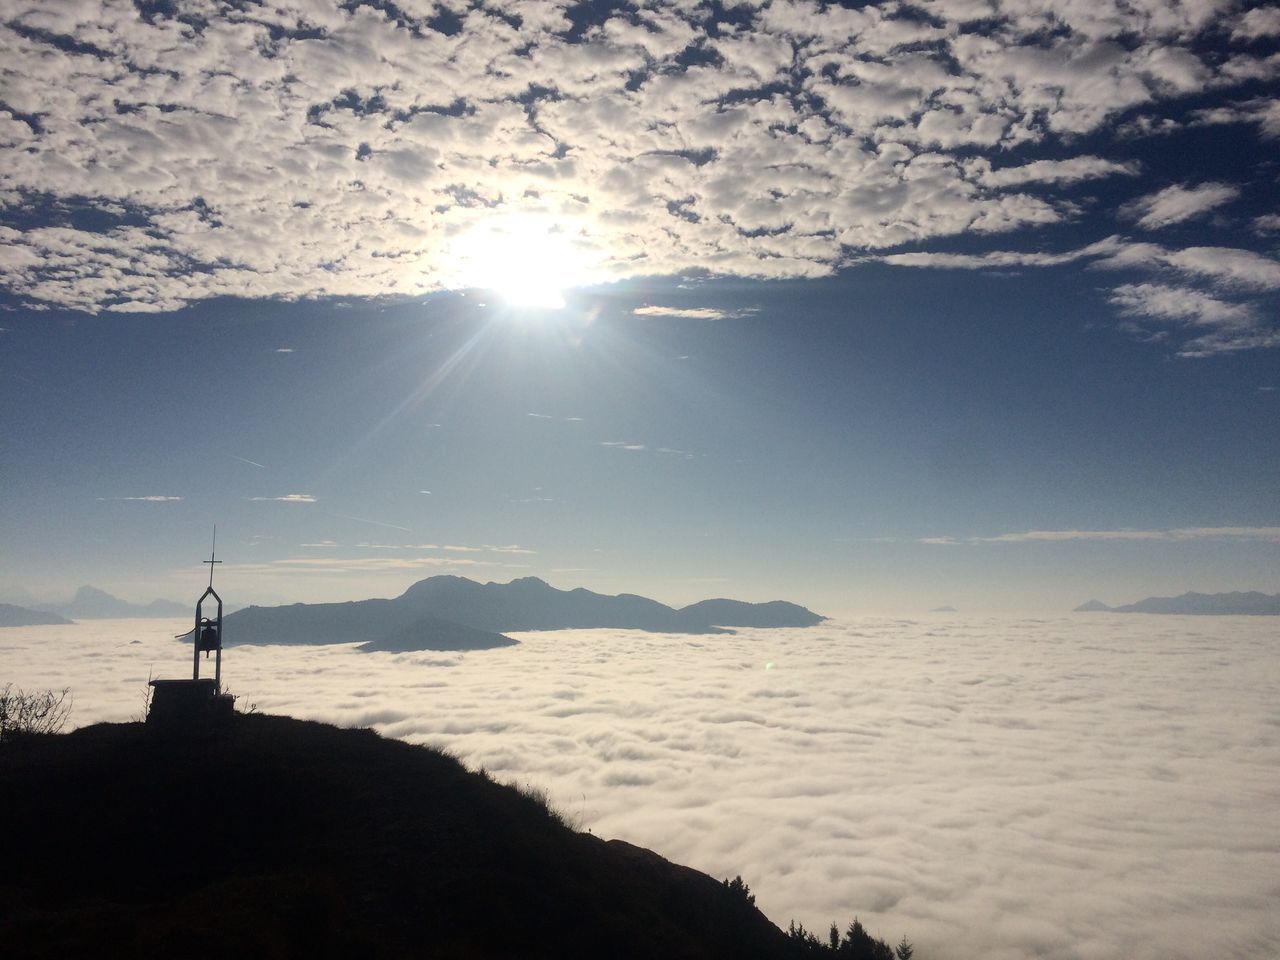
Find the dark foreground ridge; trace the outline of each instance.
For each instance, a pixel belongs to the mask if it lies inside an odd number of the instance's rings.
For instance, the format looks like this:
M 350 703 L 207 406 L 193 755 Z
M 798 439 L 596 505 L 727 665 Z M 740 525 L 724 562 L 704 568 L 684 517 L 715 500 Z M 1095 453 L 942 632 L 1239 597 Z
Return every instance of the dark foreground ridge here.
M 455 650 L 482 649 L 515 644 L 504 632 L 589 628 L 636 629 L 656 632 L 717 633 L 728 627 L 810 627 L 825 619 L 797 604 L 778 601 L 757 604 L 725 599 L 707 600 L 677 609 L 638 595 L 606 596 L 583 589 L 560 590 L 533 576 L 505 583 L 482 583 L 456 576 L 436 576 L 415 583 L 398 598 L 335 603 L 246 608 L 226 616 L 224 644 L 323 644 L 365 641 L 367 650 Z
M 4 797 L 5 870 L 0 873 L 0 942 L 11 957 L 172 957 L 694 958 L 787 958 L 813 955 L 816 944 L 785 934 L 755 908 L 744 884 L 726 884 L 641 848 L 572 831 L 536 793 L 498 784 L 440 752 L 382 738 L 370 730 L 348 730 L 276 716 L 238 715 L 215 735 L 194 741 L 163 736 L 141 724 L 99 724 L 63 736 L 31 734 L 0 745 L 0 796 Z

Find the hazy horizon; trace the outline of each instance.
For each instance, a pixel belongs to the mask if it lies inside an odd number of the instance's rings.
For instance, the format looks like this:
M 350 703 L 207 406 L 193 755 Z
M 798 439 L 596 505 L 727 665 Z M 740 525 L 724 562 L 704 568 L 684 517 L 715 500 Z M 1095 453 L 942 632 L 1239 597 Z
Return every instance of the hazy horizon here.
M 923 597 L 901 600 L 895 605 L 883 596 L 870 597 L 855 606 L 851 601 L 834 599 L 827 605 L 818 608 L 795 597 L 764 592 L 751 596 L 731 595 L 727 592 L 717 592 L 716 581 L 696 581 L 692 584 L 667 588 L 663 594 L 654 595 L 641 594 L 677 609 L 702 600 L 724 598 L 757 603 L 780 600 L 798 603 L 829 619 L 843 619 L 862 616 L 945 616 L 951 614 L 968 616 L 1001 615 L 1020 616 L 1039 615 L 1056 617 L 1072 613 L 1076 607 L 1090 600 L 1099 600 L 1110 606 L 1118 606 L 1147 598 L 1138 596 L 1090 595 L 1064 601 L 1068 605 L 1051 607 L 1043 602 L 1036 604 L 982 607 L 943 599 L 932 602 Z M 236 583 L 228 587 L 226 577 L 218 576 L 216 580 L 219 591 L 227 593 L 227 611 L 254 605 L 271 606 L 299 603 L 332 603 L 396 597 L 424 577 L 416 577 L 378 593 L 360 593 L 358 579 L 354 584 L 343 581 L 326 580 L 302 597 L 265 595 L 249 601 L 233 600 Z M 37 595 L 24 590 L 7 591 L 0 589 L 0 603 L 46 606 L 69 602 L 75 591 Z M 169 594 L 147 593 L 144 585 L 132 587 L 135 592 L 125 595 L 101 586 L 106 580 L 79 585 L 98 589 L 127 602 L 144 605 L 158 599 L 183 603 L 171 586 Z M 557 590 L 572 590 L 583 585 L 569 575 L 536 576 Z M 522 577 L 518 575 L 493 580 L 478 574 L 451 574 L 482 583 L 506 583 Z M 1174 596 L 1185 592 L 1216 593 L 1232 592 L 1235 588 L 1211 591 L 1189 588 L 1149 595 L 1154 596 Z M 207 582 L 196 577 L 182 577 L 192 581 L 193 596 L 197 598 Z M 631 589 L 594 589 L 607 595 L 641 593 Z M 119 618 L 81 617 L 82 622 Z

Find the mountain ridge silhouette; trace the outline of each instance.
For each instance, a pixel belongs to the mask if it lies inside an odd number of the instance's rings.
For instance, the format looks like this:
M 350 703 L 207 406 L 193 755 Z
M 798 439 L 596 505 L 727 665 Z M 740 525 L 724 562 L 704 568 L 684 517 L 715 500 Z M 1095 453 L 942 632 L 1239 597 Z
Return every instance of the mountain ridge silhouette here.
M 70 601 L 34 605 L 36 609 L 72 619 L 106 619 L 185 616 L 191 613 L 190 606 L 165 599 L 157 599 L 145 604 L 137 604 L 126 601 L 98 588 L 86 585 L 80 587 Z
M 224 624 L 224 644 L 325 644 L 361 641 L 367 649 L 484 649 L 516 643 L 504 632 L 591 628 L 634 629 L 659 632 L 712 634 L 726 632 L 725 627 L 806 627 L 826 619 L 796 604 L 780 601 L 756 604 L 724 599 L 706 600 L 677 609 L 636 594 L 602 595 L 581 587 L 562 591 L 535 577 L 519 578 L 504 584 L 446 575 L 417 581 L 396 598 L 270 607 L 251 606 L 227 615 Z
M 0 627 L 15 627 L 39 625 L 53 625 L 70 624 L 71 620 L 51 612 L 7 603 L 0 603 Z
M 1134 603 L 1112 607 L 1095 600 L 1091 600 L 1075 608 L 1073 612 L 1148 613 L 1156 614 L 1212 616 L 1217 615 L 1240 615 L 1263 616 L 1280 615 L 1280 594 L 1271 595 L 1255 591 L 1237 591 L 1209 594 L 1191 591 L 1174 597 L 1149 597 Z

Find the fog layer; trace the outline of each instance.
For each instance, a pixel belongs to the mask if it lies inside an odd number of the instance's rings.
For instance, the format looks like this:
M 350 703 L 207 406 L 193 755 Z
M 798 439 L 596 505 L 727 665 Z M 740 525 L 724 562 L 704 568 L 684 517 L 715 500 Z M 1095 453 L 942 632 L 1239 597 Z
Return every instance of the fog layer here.
M 1280 952 L 1280 846 L 1273 813 L 1280 808 L 1280 656 L 1271 619 L 1081 616 L 1051 620 L 867 619 L 798 630 L 748 630 L 715 638 L 597 630 L 517 634 L 521 646 L 463 654 L 359 654 L 351 646 L 235 648 L 224 655 L 224 679 L 244 707 L 378 729 L 386 735 L 445 747 L 501 779 L 540 784 L 582 829 L 638 843 L 718 877 L 743 875 L 766 913 L 783 926 L 792 918 L 818 930 L 856 916 L 891 942 L 908 933 L 922 957 L 949 960 L 973 957 L 1123 960 L 1270 957 Z M 0 630 L 1 681 L 25 687 L 72 687 L 76 725 L 140 715 L 147 676 L 189 676 L 189 649 L 169 639 L 186 624 L 149 620 Z

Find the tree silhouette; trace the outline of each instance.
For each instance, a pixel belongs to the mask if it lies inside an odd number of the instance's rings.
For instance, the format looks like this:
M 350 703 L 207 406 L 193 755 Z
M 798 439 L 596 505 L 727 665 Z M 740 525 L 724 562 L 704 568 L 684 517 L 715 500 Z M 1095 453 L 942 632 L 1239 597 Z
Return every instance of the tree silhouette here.
M 838 955 L 853 960 L 894 960 L 893 951 L 885 941 L 872 937 L 856 917 L 846 932 L 845 940 L 841 945 Z
M 739 874 L 731 881 L 727 878 L 722 882 L 727 890 L 748 905 L 754 905 L 755 901 L 755 896 L 750 891 L 749 886 L 745 883 Z

